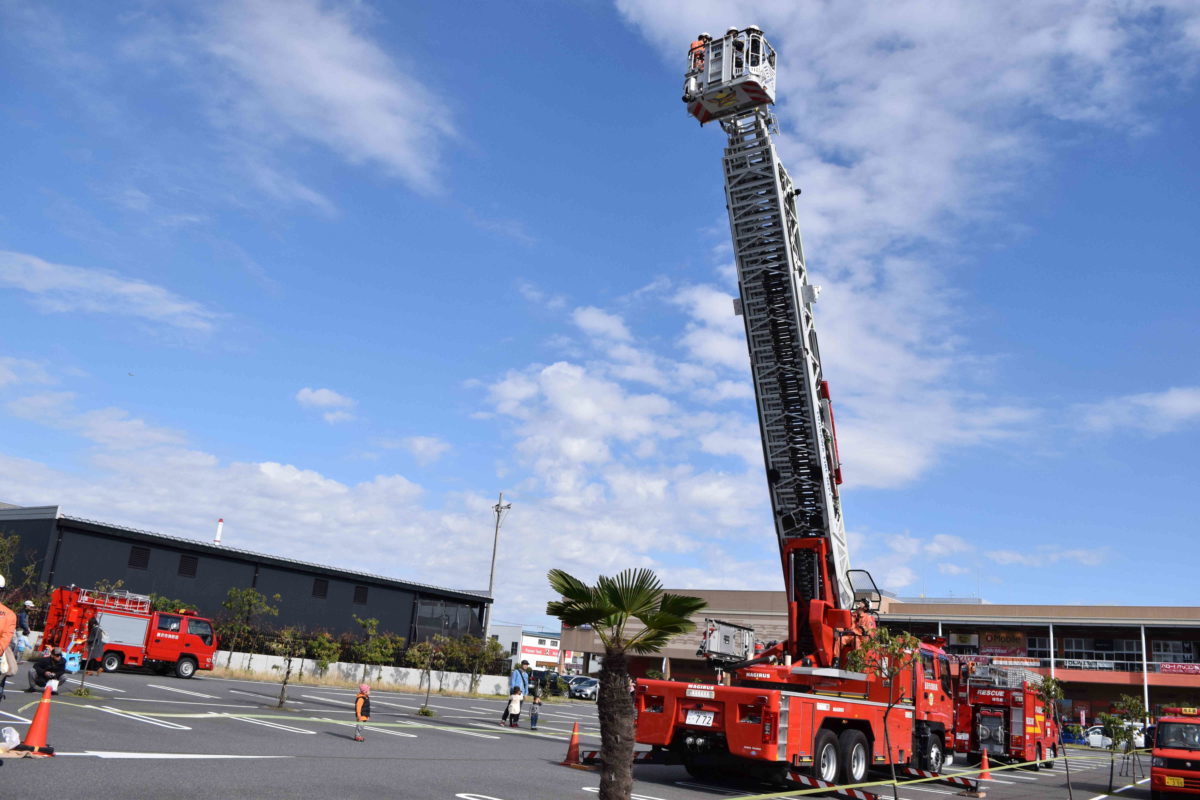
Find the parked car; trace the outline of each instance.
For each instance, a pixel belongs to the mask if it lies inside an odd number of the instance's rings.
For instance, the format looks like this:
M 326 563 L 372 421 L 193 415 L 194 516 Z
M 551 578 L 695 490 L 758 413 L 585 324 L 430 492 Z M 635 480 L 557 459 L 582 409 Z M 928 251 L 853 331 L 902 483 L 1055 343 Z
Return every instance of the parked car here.
M 570 676 L 565 676 L 564 680 L 566 681 L 569 687 L 580 681 L 586 680 L 590 679 L 590 676 L 582 675 L 568 675 Z
M 1074 724 L 1070 724 L 1063 727 L 1061 734 L 1062 740 L 1064 744 L 1088 744 L 1084 731 L 1079 725 Z
M 569 692 L 569 697 L 591 700 L 596 700 L 598 695 L 599 679 L 589 677 L 585 677 L 571 684 Z
M 564 691 L 563 682 L 559 674 L 552 670 L 536 669 L 532 671 L 532 677 L 531 684 L 537 686 L 543 695 L 561 695 Z
M 1104 734 L 1104 727 L 1100 725 L 1095 725 L 1088 728 L 1085 733 L 1085 737 L 1088 745 L 1092 747 L 1103 748 L 1110 748 L 1112 745 L 1112 738 Z M 1136 728 L 1133 739 L 1133 744 L 1135 748 L 1143 748 L 1145 739 L 1144 734 L 1139 725 L 1134 725 Z

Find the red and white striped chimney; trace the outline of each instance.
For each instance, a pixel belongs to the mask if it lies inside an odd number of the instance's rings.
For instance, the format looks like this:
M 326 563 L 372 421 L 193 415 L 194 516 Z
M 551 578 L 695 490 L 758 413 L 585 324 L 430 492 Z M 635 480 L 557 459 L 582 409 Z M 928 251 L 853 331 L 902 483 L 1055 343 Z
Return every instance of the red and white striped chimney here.
M 218 519 L 216 533 L 213 542 L 216 545 L 220 545 L 221 541 L 223 525 L 223 518 Z

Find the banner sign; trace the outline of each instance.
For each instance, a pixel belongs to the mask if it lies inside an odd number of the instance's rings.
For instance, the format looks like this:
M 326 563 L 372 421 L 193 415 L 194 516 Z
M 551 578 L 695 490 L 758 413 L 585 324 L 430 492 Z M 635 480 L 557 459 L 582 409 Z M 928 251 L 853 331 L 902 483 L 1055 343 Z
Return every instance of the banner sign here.
M 557 648 L 548 648 L 540 647 L 522 646 L 521 651 L 522 655 L 532 655 L 551 656 L 557 658 L 559 651 Z
M 986 655 L 1015 656 L 1025 656 L 1027 652 L 1026 634 L 1022 632 L 990 631 L 979 634 L 979 645 L 980 653 Z
M 1190 663 L 1161 663 L 1158 667 L 1159 673 L 1200 675 L 1200 664 Z
M 997 656 L 992 658 L 991 663 L 998 666 L 1040 667 L 1041 663 L 1040 659 L 1023 657 L 1007 657 Z
M 952 633 L 948 635 L 948 645 L 957 646 L 966 646 L 977 647 L 979 643 L 979 636 L 976 634 L 968 634 Z

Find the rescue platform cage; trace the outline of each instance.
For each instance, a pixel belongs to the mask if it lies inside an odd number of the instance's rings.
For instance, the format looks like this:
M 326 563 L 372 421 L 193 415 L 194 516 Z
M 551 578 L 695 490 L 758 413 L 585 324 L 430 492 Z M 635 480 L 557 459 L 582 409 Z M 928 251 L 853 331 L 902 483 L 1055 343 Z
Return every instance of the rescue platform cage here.
M 732 29 L 723 36 L 713 38 L 700 49 L 688 52 L 684 96 L 689 108 L 689 113 L 705 122 L 724 118 L 748 111 L 755 107 L 774 103 L 776 87 L 776 53 L 759 28 L 751 26 L 741 30 Z

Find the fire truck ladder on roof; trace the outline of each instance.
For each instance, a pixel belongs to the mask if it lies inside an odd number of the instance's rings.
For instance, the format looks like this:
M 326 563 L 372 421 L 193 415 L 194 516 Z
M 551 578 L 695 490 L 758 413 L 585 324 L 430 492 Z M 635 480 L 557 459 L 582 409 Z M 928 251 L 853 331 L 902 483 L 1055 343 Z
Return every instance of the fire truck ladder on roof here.
M 840 481 L 831 408 L 821 366 L 812 310 L 818 292 L 808 282 L 795 204 L 796 189 L 778 157 L 771 136 L 773 118 L 760 106 L 720 121 L 729 138 L 724 157 L 725 186 L 744 318 L 775 524 L 780 545 L 799 537 L 824 537 L 830 554 L 826 572 L 835 583 L 834 594 L 841 608 L 850 609 L 854 594 L 848 580 L 849 557 L 837 486 Z M 796 581 L 788 575 L 788 592 L 809 593 L 820 590 L 813 581 Z M 812 596 L 795 596 L 788 599 L 804 601 Z
M 124 611 L 140 613 L 150 613 L 150 596 L 121 591 L 81 590 L 79 602 L 93 604 L 110 611 Z

